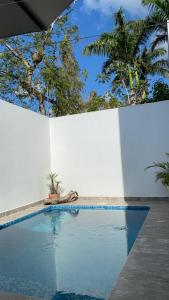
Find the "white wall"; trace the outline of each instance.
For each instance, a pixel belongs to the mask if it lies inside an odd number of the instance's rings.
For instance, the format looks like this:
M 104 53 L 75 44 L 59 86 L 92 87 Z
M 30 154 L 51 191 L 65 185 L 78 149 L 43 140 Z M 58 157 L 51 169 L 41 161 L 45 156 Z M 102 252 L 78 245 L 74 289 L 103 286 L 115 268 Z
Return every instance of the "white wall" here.
M 94 113 L 89 113 L 65 117 L 50 119 L 51 137 L 51 154 L 52 170 L 58 173 L 63 181 L 66 192 L 75 189 L 82 195 L 97 196 L 102 196 L 123 195 L 123 191 L 121 163 L 119 132 L 118 111 L 116 110 L 111 110 Z
M 51 147 L 51 168 L 58 173 L 63 181 L 66 192 L 72 189 L 76 189 L 82 196 L 109 196 L 118 197 L 122 196 L 131 197 L 153 197 L 168 196 L 168 192 L 161 184 L 154 181 L 154 170 L 144 171 L 145 167 L 155 161 L 166 159 L 164 153 L 169 151 L 169 140 L 168 136 L 169 128 L 169 101 L 151 104 L 148 104 L 125 108 L 77 115 L 50 119 L 50 125 Z
M 50 150 L 49 127 L 49 122 L 48 118 L 43 117 L 37 114 L 2 101 L 0 101 L 0 212 L 6 211 L 18 207 L 43 199 L 47 195 L 46 181 L 46 177 L 50 169 Z
M 168 192 L 160 183 L 156 183 L 154 179 L 154 170 L 144 171 L 145 167 L 153 162 L 165 159 L 165 152 L 169 152 L 169 101 L 159 103 L 142 105 L 131 107 L 50 119 L 8 103 L 0 101 L 0 212 L 5 211 L 43 199 L 47 194 L 46 177 L 50 170 L 58 173 L 63 183 L 65 193 L 73 189 L 77 190 L 82 196 L 106 196 L 119 197 L 123 196 L 134 197 L 152 197 L 169 196 Z
M 169 101 L 165 101 L 152 104 L 148 104 L 131 107 L 119 110 L 119 130 L 121 145 L 121 151 L 122 169 L 124 196 L 132 196 L 149 197 L 153 196 L 157 197 L 164 196 L 169 196 L 169 191 L 163 187 L 161 183 L 154 180 L 157 169 L 153 169 L 145 171 L 145 167 L 149 166 L 153 162 L 166 160 L 165 152 L 169 152 Z

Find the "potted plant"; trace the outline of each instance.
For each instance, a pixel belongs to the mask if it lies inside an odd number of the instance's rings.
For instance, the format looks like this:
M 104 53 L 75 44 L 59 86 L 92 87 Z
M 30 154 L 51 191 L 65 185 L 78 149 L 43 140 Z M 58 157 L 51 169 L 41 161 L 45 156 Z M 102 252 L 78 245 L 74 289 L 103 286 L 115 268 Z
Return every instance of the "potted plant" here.
M 146 170 L 152 168 L 158 168 L 159 170 L 160 171 L 156 172 L 156 181 L 160 180 L 165 187 L 169 188 L 169 161 L 164 161 L 166 162 L 155 162 L 151 165 L 146 168 Z M 167 157 L 169 157 L 169 153 L 166 153 Z
M 50 190 L 49 199 L 55 199 L 60 198 L 60 194 L 61 190 L 60 183 L 62 182 L 58 181 L 57 180 L 58 175 L 56 173 L 52 173 L 52 171 L 48 176 L 47 178 L 49 182 L 48 186 Z

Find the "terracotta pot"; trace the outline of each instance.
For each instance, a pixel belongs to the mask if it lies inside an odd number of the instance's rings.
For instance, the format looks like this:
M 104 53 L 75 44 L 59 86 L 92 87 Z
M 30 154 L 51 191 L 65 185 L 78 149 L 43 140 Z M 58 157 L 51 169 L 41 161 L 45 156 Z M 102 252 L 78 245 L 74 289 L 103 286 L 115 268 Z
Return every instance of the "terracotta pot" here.
M 60 194 L 49 194 L 49 199 L 56 199 L 60 198 Z

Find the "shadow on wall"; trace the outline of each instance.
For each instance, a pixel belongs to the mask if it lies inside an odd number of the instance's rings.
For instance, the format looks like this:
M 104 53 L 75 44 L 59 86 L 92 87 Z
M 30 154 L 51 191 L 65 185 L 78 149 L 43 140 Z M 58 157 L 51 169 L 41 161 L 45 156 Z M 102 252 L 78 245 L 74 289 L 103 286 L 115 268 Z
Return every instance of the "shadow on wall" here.
M 124 196 L 129 206 L 131 203 L 127 198 L 144 197 L 168 197 L 169 195 L 160 182 L 155 182 L 154 169 L 146 171 L 144 169 L 154 161 L 158 161 L 165 160 L 165 153 L 169 151 L 169 141 L 168 137 L 169 127 L 169 101 L 166 102 L 136 106 L 118 110 L 119 118 L 119 128 L 121 156 L 122 180 Z M 129 253 L 133 244 L 132 236 L 135 231 L 140 231 L 138 227 L 142 217 L 142 212 L 131 215 L 127 210 L 125 214 L 127 232 L 126 236 L 128 249 L 128 253 Z
M 169 127 L 169 101 L 165 101 L 162 106 L 161 103 L 150 104 L 144 105 L 140 105 L 133 107 L 119 109 L 119 126 L 122 172 L 122 177 L 124 196 L 129 197 L 167 197 L 168 195 L 167 191 L 160 182 L 158 183 L 155 182 L 154 170 L 145 171 L 145 168 L 154 161 L 158 161 L 165 160 L 165 154 L 169 149 L 169 141 L 168 137 Z

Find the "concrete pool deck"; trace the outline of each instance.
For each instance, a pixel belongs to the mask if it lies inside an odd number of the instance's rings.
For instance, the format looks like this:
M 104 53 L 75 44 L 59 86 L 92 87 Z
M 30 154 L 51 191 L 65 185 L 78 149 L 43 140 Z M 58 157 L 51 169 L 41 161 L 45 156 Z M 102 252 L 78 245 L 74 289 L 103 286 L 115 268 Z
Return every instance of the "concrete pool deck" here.
M 71 205 L 100 205 L 135 206 L 149 206 L 150 210 L 137 239 L 129 255 L 125 265 L 118 279 L 117 283 L 110 296 L 109 300 L 168 300 L 169 298 L 169 200 L 165 199 L 146 199 L 137 201 L 133 200 L 128 200 L 126 201 L 122 199 L 118 200 L 104 199 L 84 199 L 82 198 L 75 202 L 71 203 Z M 2 224 L 15 219 L 39 210 L 44 207 L 43 204 L 38 204 L 37 206 L 31 207 L 10 215 L 1 217 L 0 220 L 0 224 Z M 0 299 L 8 300 L 19 300 L 34 299 L 15 295 L 5 295 L 0 294 Z

